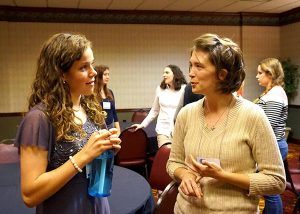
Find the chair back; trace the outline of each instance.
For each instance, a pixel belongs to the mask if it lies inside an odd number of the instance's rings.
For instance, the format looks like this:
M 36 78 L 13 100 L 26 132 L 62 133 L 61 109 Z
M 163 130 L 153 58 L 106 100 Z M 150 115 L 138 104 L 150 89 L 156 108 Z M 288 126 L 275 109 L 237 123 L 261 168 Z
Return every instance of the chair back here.
M 171 181 L 167 186 L 159 198 L 156 205 L 154 212 L 154 214 L 173 214 L 174 212 L 174 207 L 178 193 L 178 186 L 179 186 L 175 181 Z
M 119 165 L 126 167 L 126 166 L 143 165 L 146 163 L 147 152 L 147 148 L 148 140 L 146 132 L 142 129 L 138 129 L 137 131 L 134 131 L 134 128 L 128 128 L 124 130 L 123 130 L 120 135 L 121 143 L 121 149 L 118 153 L 116 157 L 116 164 Z
M 135 123 L 140 123 L 147 117 L 148 113 L 147 111 L 143 109 L 139 109 L 139 110 L 134 112 L 132 116 L 131 121 Z
M 296 198 L 296 202 L 293 210 L 293 214 L 298 212 L 300 212 L 300 174 L 291 174 L 290 170 L 289 169 L 289 164 L 287 158 L 285 161 L 284 159 L 284 164 L 286 176 L 286 189 L 289 190 L 295 194 Z
M 4 164 L 11 163 L 19 162 L 19 159 L 18 148 L 14 146 L 14 139 L 4 139 L 6 140 L 2 140 L 0 144 L 0 164 Z
M 171 144 L 169 143 L 160 147 L 154 157 L 151 169 L 149 180 L 150 185 L 153 189 L 157 189 L 163 191 L 166 187 L 172 180 L 170 176 L 168 174 L 166 170 L 166 165 L 169 158 L 171 148 Z
M 287 159 L 286 159 L 283 161 L 285 170 L 286 178 L 286 184 L 287 182 L 286 187 L 287 189 L 293 192 L 297 195 L 298 194 L 300 194 L 300 174 L 291 174 L 289 167 L 289 164 Z M 297 180 L 293 179 L 294 176 L 294 178 L 298 177 L 294 175 L 299 175 L 299 177 L 298 179 L 296 184 L 295 181 Z
M 15 139 L 4 139 L 0 141 L 0 144 L 14 144 L 15 143 Z

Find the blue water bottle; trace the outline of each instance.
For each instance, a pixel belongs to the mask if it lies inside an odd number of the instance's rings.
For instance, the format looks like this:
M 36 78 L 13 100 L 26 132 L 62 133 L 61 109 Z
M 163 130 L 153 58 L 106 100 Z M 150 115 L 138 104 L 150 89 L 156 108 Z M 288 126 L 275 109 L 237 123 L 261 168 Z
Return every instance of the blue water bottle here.
M 103 154 L 99 156 L 91 162 L 89 166 L 90 174 L 89 176 L 90 180 L 88 190 L 89 195 L 93 196 L 94 197 L 106 197 L 110 195 L 111 193 L 112 182 L 113 172 L 114 152 L 112 150 L 108 150 L 103 153 Z

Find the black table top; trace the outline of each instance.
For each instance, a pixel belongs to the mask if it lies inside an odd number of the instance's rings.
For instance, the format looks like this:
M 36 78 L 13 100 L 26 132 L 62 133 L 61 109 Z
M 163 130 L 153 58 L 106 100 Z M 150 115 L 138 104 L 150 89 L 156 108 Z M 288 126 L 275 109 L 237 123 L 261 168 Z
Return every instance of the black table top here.
M 112 193 L 108 198 L 111 209 L 111 214 L 122 214 L 145 213 L 150 213 L 154 207 L 154 202 L 150 186 L 144 177 L 133 171 L 119 166 L 115 166 L 114 169 Z M 12 163 L 8 164 L 0 164 L 0 213 L 19 214 L 31 214 L 35 213 L 35 208 L 27 208 L 22 201 L 20 190 L 20 167 L 19 163 Z
M 151 213 L 151 212 L 154 207 L 154 202 L 151 188 L 148 182 L 139 174 L 131 170 L 118 166 L 114 166 L 114 170 L 112 188 L 112 194 L 108 198 L 110 205 L 111 210 L 111 214 L 147 213 Z

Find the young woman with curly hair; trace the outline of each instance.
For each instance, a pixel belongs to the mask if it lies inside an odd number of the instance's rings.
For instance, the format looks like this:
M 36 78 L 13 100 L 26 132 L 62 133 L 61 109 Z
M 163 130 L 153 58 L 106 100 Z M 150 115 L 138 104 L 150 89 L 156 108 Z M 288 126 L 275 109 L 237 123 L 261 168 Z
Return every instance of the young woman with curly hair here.
M 29 207 L 36 207 L 36 213 L 46 214 L 51 213 L 110 213 L 107 198 L 94 198 L 88 195 L 88 181 L 85 168 L 87 164 L 107 150 L 112 149 L 118 151 L 120 147 L 120 139 L 115 136 L 116 130 L 98 132 L 104 122 L 104 117 L 101 113 L 102 109 L 93 94 L 96 72 L 93 67 L 94 58 L 90 41 L 82 35 L 60 33 L 54 35 L 44 43 L 38 60 L 36 76 L 32 86 L 32 90 L 29 100 L 29 110 L 19 126 L 15 144 L 19 145 L 21 170 L 21 190 L 24 203 Z

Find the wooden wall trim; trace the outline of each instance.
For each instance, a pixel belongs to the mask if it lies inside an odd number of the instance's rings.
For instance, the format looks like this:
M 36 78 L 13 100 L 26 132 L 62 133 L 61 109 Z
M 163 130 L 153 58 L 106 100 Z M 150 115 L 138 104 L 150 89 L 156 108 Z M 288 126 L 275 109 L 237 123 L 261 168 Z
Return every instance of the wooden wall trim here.
M 81 9 L 49 8 L 14 7 L 12 6 L 0 6 L 0 21 L 19 22 L 39 22 L 62 23 L 93 23 L 116 24 L 157 24 L 180 25 L 221 25 L 240 26 L 244 25 L 263 26 L 278 26 L 298 22 L 300 19 L 300 7 L 284 13 L 279 14 L 261 13 L 238 13 L 204 12 L 193 12 L 171 11 L 138 11 L 116 10 L 103 10 Z
M 292 138 L 288 138 L 288 143 L 291 143 L 300 145 L 300 139 Z
M 25 112 L 9 112 L 7 113 L 0 113 L 0 118 L 3 117 L 17 117 L 21 116 L 21 117 L 25 115 Z
M 9 113 L 0 113 L 0 118 L 7 117 L 23 117 L 25 114 L 25 112 L 11 112 Z M 130 109 L 117 109 L 117 112 L 120 113 L 131 113 L 140 110 L 150 111 L 150 108 L 134 108 Z M 299 144 L 300 146 L 300 139 L 296 139 L 296 138 L 289 137 L 288 142 L 290 143 Z M 300 105 L 293 105 L 292 104 L 293 108 L 299 108 L 300 110 Z
M 11 117 L 20 116 L 24 116 L 26 112 L 7 112 L 1 113 L 0 111 L 0 117 Z M 143 109 L 141 110 L 150 111 L 151 108 L 129 108 L 127 109 L 117 109 L 116 111 L 121 113 L 128 112 L 133 112 Z M 300 105 L 289 105 L 289 108 L 293 108 L 300 109 Z
M 300 7 L 299 7 L 297 8 L 296 8 L 286 12 L 280 14 L 280 25 L 285 25 L 295 23 L 300 21 Z
M 19 116 L 23 117 L 26 113 L 27 112 L 8 112 L 6 113 L 0 113 L 0 118 L 3 117 L 21 117 Z M 117 109 L 117 113 L 135 112 L 142 109 L 142 110 L 149 111 L 150 111 L 150 108 L 131 108 L 129 109 Z
M 149 112 L 151 108 L 134 108 L 132 109 L 119 109 L 115 110 L 119 113 L 120 112 L 135 112 L 139 110 L 149 111 L 147 112 Z
M 300 109 L 300 105 L 293 105 L 289 104 L 288 107 L 289 108 L 291 108 Z

